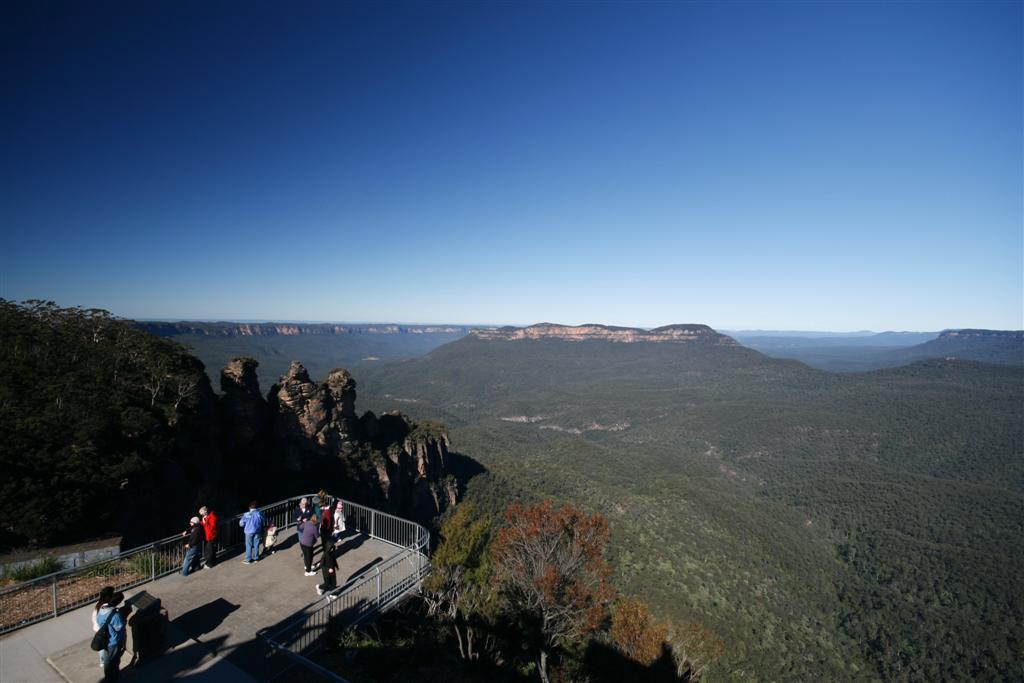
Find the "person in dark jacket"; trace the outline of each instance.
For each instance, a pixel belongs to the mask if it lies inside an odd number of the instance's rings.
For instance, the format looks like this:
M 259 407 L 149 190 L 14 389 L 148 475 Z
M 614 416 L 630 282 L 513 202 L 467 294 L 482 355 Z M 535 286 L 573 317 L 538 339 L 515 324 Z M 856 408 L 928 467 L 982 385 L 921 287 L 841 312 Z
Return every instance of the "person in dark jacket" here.
M 185 547 L 185 555 L 181 570 L 181 576 L 188 576 L 197 562 L 199 553 L 203 543 L 204 533 L 199 517 L 192 517 L 190 521 L 190 529 L 183 533 L 188 536 Z
M 314 576 L 315 574 L 312 569 L 314 547 L 316 543 L 319 533 L 319 525 L 318 520 L 310 519 L 298 523 L 299 544 L 302 554 L 305 570 L 305 576 Z
M 318 596 L 328 592 L 328 600 L 333 600 L 336 596 L 330 594 L 337 586 L 337 564 L 334 555 L 334 547 L 333 542 L 329 541 L 326 545 L 324 554 L 321 565 L 321 569 L 324 580 L 325 581 L 317 586 L 317 590 Z
M 211 568 L 215 566 L 215 551 L 219 519 L 215 512 L 204 506 L 199 509 L 199 514 L 204 532 L 203 558 L 206 568 Z
M 329 545 L 333 545 L 334 520 L 330 504 L 325 504 L 322 508 L 321 513 L 319 531 L 323 555 L 327 555 Z

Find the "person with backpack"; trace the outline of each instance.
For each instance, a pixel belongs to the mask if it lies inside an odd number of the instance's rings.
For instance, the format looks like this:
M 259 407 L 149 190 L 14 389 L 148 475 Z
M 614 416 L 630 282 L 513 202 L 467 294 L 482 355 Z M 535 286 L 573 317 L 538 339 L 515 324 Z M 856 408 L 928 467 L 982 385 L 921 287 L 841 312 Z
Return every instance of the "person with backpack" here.
M 257 507 L 257 501 L 252 501 L 249 506 L 249 510 L 242 516 L 239 522 L 239 526 L 242 527 L 245 535 L 245 559 L 242 563 L 248 565 L 259 561 L 259 550 L 260 542 L 264 525 L 264 519 L 261 512 Z
M 199 517 L 193 516 L 190 520 L 190 529 L 184 533 L 189 536 L 185 546 L 185 555 L 181 570 L 181 576 L 188 576 L 197 562 L 198 556 L 203 543 L 204 533 Z
M 117 681 L 119 677 L 121 657 L 125 649 L 126 641 L 125 621 L 119 607 L 124 598 L 123 593 L 119 592 L 113 594 L 107 602 L 97 610 L 98 629 L 91 644 L 92 649 L 99 651 L 104 674 L 103 681 Z
M 115 589 L 111 586 L 104 586 L 101 590 L 96 604 L 92 612 L 92 627 L 94 634 L 99 631 L 101 623 L 99 620 L 100 611 L 106 607 L 115 594 Z M 106 650 L 102 649 L 98 652 L 99 656 L 99 666 L 103 670 L 106 659 Z
M 206 568 L 213 568 L 216 562 L 215 559 L 216 555 L 215 551 L 219 519 L 215 512 L 210 510 L 205 505 L 199 509 L 199 514 L 201 518 L 201 522 L 204 532 L 203 558 Z

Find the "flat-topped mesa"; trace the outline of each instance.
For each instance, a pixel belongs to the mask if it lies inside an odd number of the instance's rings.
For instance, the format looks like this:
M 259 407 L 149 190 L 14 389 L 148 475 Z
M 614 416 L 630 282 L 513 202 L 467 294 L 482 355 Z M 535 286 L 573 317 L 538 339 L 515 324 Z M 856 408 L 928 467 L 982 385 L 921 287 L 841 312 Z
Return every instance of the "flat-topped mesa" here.
M 1010 342 L 1024 342 L 1024 331 L 1018 330 L 1000 330 L 978 329 L 947 329 L 942 332 L 937 339 L 944 340 L 987 339 L 998 340 L 1002 340 Z
M 581 341 L 598 340 L 622 343 L 652 342 L 657 343 L 705 343 L 732 346 L 738 345 L 732 338 L 717 332 L 707 325 L 699 324 L 673 324 L 648 330 L 639 328 L 619 327 L 594 324 L 587 324 L 576 326 L 559 325 L 550 323 L 542 323 L 525 327 L 480 328 L 471 330 L 470 334 L 478 339 L 511 341 L 522 340 L 557 339 L 568 341 Z

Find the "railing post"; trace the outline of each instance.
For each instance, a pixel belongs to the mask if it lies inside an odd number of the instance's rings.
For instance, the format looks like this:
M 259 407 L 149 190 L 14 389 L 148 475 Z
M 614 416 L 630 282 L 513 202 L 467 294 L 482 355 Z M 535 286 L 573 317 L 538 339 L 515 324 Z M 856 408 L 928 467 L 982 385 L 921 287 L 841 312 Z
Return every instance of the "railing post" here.
M 372 538 L 376 538 L 375 533 L 375 527 L 376 511 L 372 509 L 371 514 L 370 535 Z
M 56 617 L 58 613 L 58 601 L 57 594 L 58 592 L 57 579 L 56 575 L 52 580 L 52 608 L 53 616 Z
M 156 548 L 154 545 L 151 549 L 151 580 L 155 580 L 156 558 Z
M 379 567 L 376 567 L 376 589 L 377 593 L 376 600 L 376 604 L 378 608 L 380 607 L 381 593 L 381 577 Z

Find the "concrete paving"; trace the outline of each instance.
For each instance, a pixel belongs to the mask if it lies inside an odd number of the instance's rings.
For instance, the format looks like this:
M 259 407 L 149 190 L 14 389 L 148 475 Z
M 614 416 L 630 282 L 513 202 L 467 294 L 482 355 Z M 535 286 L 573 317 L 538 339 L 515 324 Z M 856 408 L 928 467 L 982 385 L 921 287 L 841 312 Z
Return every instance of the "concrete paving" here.
M 322 576 L 304 577 L 301 554 L 293 532 L 284 532 L 285 540 L 275 547 L 275 553 L 252 565 L 243 565 L 241 553 L 223 557 L 214 568 L 201 570 L 186 577 L 175 574 L 141 586 L 125 594 L 128 598 L 142 591 L 159 598 L 170 619 L 165 653 L 139 666 L 129 666 L 129 653 L 122 663 L 122 680 L 154 681 L 180 679 L 240 682 L 271 680 L 290 664 L 283 656 L 269 657 L 264 642 L 255 635 L 257 631 L 287 622 L 317 600 L 316 585 L 322 581 Z M 92 632 L 90 623 L 91 607 L 84 607 L 0 638 L 0 680 L 4 683 L 91 683 L 102 679 L 97 654 L 89 648 Z M 339 542 L 338 569 L 339 585 L 400 550 L 394 546 L 353 533 Z

